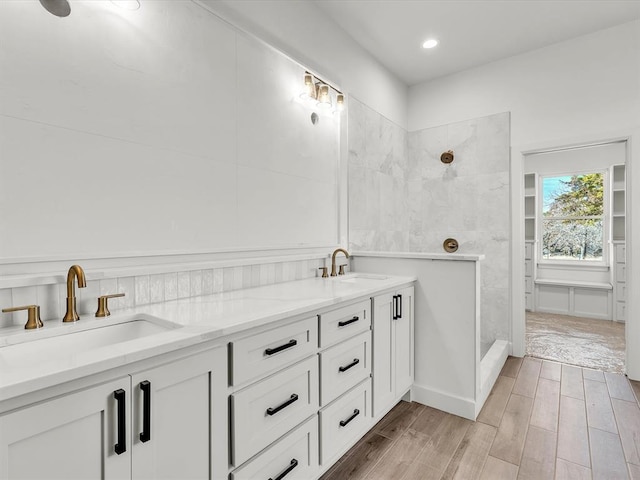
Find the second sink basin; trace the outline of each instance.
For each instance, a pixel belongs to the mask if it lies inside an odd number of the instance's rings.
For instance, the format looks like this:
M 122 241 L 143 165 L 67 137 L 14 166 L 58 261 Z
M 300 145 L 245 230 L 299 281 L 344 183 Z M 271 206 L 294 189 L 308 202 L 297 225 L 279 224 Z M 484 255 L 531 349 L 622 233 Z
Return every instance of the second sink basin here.
M 362 283 L 375 282 L 388 279 L 389 276 L 369 274 L 357 273 L 355 274 L 350 274 L 343 278 L 339 278 L 338 281 L 346 283 Z
M 103 347 L 115 345 L 168 331 L 180 326 L 167 322 L 135 317 L 118 323 L 93 323 L 89 325 L 63 325 L 47 336 L 46 329 L 36 332 L 25 332 L 15 336 L 15 340 L 10 345 L 0 348 L 0 367 L 20 367 L 24 368 L 35 364 L 49 362 L 66 358 L 72 359 L 83 353 Z M 77 331 L 75 327 L 82 327 Z

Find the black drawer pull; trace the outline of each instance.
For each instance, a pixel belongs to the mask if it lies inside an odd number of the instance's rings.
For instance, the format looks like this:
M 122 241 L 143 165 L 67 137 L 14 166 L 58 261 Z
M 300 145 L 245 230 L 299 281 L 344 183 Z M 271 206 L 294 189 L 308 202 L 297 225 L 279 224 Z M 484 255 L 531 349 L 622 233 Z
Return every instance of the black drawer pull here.
M 393 309 L 392 315 L 392 319 L 395 320 L 398 318 L 398 314 L 397 313 L 398 309 L 397 304 L 397 296 L 395 295 L 393 295 L 392 300 L 392 311 Z
M 281 480 L 288 474 L 298 465 L 298 461 L 294 458 L 295 459 L 292 459 L 289 466 L 284 470 L 274 479 L 270 477 L 269 480 Z
M 280 405 L 274 408 L 275 407 L 269 407 L 266 412 L 268 416 L 269 415 L 272 416 L 293 403 L 298 400 L 298 395 L 296 394 L 292 394 L 289 400 L 286 401 Z
M 400 319 L 402 319 L 403 315 L 402 310 L 402 296 L 401 294 L 397 296 L 398 298 L 398 312 L 399 310 L 398 317 Z
M 348 370 L 356 365 L 361 361 L 357 358 L 353 360 L 353 362 L 345 366 L 340 366 L 339 369 L 340 372 L 344 372 Z
M 126 392 L 122 389 L 118 389 L 114 391 L 114 397 L 116 401 L 117 417 L 117 442 L 114 446 L 114 450 L 117 455 L 119 455 L 126 452 L 126 421 L 125 410 L 126 406 L 125 402 Z
M 287 343 L 274 348 L 268 348 L 265 350 L 265 354 L 268 355 L 272 355 L 279 352 L 297 345 L 297 340 L 293 339 Z
M 345 420 L 341 420 L 339 423 L 341 427 L 343 427 L 350 423 L 352 420 L 358 416 L 360 412 L 358 409 L 354 409 L 354 411 L 352 415 L 349 418 Z
M 151 439 L 151 387 L 149 381 L 145 380 L 140 383 L 140 388 L 143 394 L 143 430 L 139 436 L 141 442 L 145 443 Z
M 359 317 L 358 316 L 354 316 L 352 319 L 338 322 L 338 326 L 341 327 L 345 326 L 358 321 L 359 319 Z

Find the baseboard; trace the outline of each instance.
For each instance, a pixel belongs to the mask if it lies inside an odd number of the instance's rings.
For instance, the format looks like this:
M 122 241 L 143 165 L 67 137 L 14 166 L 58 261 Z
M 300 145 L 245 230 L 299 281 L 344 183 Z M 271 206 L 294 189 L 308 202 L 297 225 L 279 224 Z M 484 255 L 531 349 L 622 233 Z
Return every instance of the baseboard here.
M 505 363 L 511 348 L 510 343 L 504 340 L 496 340 L 481 362 L 480 368 L 481 376 L 481 386 L 479 395 L 475 405 L 476 415 L 480 412 L 494 385 Z
M 476 417 L 475 401 L 471 399 L 455 396 L 422 386 L 414 384 L 412 387 L 412 392 L 411 397 L 413 401 L 452 414 L 475 421 Z

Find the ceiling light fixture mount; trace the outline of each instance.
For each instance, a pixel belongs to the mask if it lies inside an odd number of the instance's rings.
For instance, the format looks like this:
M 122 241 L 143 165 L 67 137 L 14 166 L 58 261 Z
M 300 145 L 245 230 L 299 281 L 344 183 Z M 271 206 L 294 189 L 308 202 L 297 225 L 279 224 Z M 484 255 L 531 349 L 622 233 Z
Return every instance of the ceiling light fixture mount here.
M 428 39 L 422 44 L 422 48 L 427 49 L 431 49 L 437 46 L 439 42 L 435 39 Z

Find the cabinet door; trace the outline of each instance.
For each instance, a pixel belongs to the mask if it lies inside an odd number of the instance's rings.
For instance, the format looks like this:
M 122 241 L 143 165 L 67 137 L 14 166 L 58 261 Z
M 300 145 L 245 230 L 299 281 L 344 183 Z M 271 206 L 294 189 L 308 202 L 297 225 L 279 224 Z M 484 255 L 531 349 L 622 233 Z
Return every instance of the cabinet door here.
M 388 406 L 393 403 L 395 396 L 394 371 L 395 367 L 393 359 L 393 354 L 395 338 L 393 320 L 395 305 L 394 295 L 390 293 L 377 296 L 373 298 L 373 352 L 372 356 L 373 378 L 373 410 L 374 416 L 378 415 Z
M 121 379 L 31 406 L 0 416 L 0 479 L 83 479 L 128 479 L 131 474 L 131 456 L 129 410 L 130 398 L 130 378 Z M 120 439 L 123 451 L 116 455 L 115 446 Z M 118 390 L 120 401 L 113 395 Z
M 394 327 L 395 341 L 394 345 L 395 369 L 395 393 L 396 399 L 403 395 L 410 388 L 413 383 L 414 373 L 414 344 L 413 340 L 414 336 L 413 332 L 414 326 L 414 287 L 407 287 L 397 292 L 397 299 L 399 310 L 394 321 L 393 319 Z
M 210 445 L 214 444 L 213 434 L 219 436 L 226 431 L 224 420 L 226 416 L 225 403 L 216 400 L 216 392 L 226 393 L 226 362 L 223 348 L 199 354 L 137 374 L 132 375 L 133 415 L 133 448 L 132 473 L 133 479 L 210 479 L 210 461 L 212 466 L 213 478 L 223 478 L 228 465 L 226 450 L 210 460 Z M 214 430 L 215 420 L 223 427 Z

